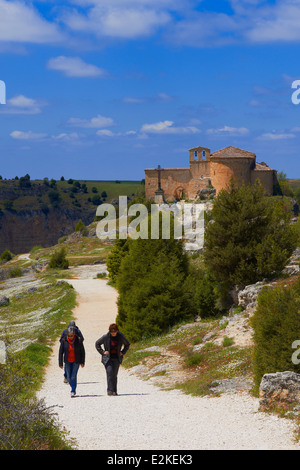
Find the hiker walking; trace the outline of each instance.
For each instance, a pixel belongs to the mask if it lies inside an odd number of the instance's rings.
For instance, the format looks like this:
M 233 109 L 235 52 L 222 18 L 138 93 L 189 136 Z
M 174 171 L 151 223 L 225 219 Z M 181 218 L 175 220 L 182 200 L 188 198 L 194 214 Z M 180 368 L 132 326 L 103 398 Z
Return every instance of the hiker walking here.
M 68 382 L 71 387 L 71 397 L 76 397 L 77 377 L 79 366 L 84 367 L 85 363 L 85 350 L 82 341 L 76 336 L 74 327 L 68 327 L 67 332 L 67 336 L 62 338 L 59 351 L 59 367 L 63 370 L 63 362 L 65 365 L 65 369 Z
M 106 368 L 107 382 L 107 395 L 117 395 L 117 378 L 120 364 L 122 363 L 123 357 L 129 349 L 130 344 L 124 335 L 120 332 L 117 324 L 114 323 L 109 326 L 109 332 L 96 341 L 95 346 L 97 350 L 102 356 L 102 362 Z M 104 348 L 101 348 L 103 344 Z
M 82 333 L 79 328 L 76 324 L 74 320 L 70 321 L 68 326 L 66 329 L 64 329 L 62 333 L 60 338 L 60 342 L 61 342 L 63 338 L 67 338 L 67 335 L 68 327 L 73 327 L 75 328 L 75 333 L 82 342 L 84 341 L 84 337 L 83 337 Z M 68 381 L 66 371 L 64 367 L 64 383 L 68 383 Z

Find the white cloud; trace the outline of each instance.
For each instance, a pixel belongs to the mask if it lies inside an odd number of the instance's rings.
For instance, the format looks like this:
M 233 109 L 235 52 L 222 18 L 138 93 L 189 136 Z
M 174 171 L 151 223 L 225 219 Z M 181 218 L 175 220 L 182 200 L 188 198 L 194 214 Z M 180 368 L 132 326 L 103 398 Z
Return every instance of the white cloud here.
M 41 133 L 35 133 L 31 131 L 27 131 L 27 132 L 15 130 L 16 131 L 11 132 L 10 135 L 13 139 L 20 140 L 34 140 L 34 141 L 38 140 L 42 140 L 47 137 L 47 134 Z
M 71 57 L 59 56 L 49 60 L 47 65 L 48 69 L 55 70 L 62 72 L 65 76 L 70 77 L 80 77 L 84 78 L 91 77 L 89 78 L 99 77 L 103 77 L 107 75 L 107 72 L 103 69 L 91 64 L 88 64 L 78 57 Z
M 274 2 L 262 0 L 230 0 L 231 6 L 233 12 L 229 14 L 216 11 L 212 12 L 199 11 L 200 9 L 181 15 L 180 20 L 173 20 L 169 27 L 165 31 L 165 37 L 169 42 L 181 45 L 187 45 L 193 47 L 211 47 L 223 45 L 250 43 L 260 44 L 278 42 L 300 42 L 300 4 L 299 0 L 278 0 Z
M 88 10 L 86 14 L 73 10 L 64 13 L 62 19 L 69 28 L 75 31 L 81 31 L 95 34 L 100 37 L 119 38 L 130 39 L 148 36 L 154 33 L 160 27 L 165 25 L 171 21 L 171 15 L 165 10 L 152 6 L 150 2 L 128 2 L 122 2 L 94 2 L 94 6 Z
M 127 96 L 122 99 L 122 100 L 124 103 L 135 104 L 140 104 L 145 103 L 145 98 L 138 98 Z
M 265 42 L 275 42 L 279 41 L 288 42 L 300 41 L 300 4 L 298 0 L 280 0 L 274 5 L 270 5 L 266 7 L 259 9 L 255 22 L 253 21 L 252 27 L 246 32 L 246 37 L 252 42 L 264 43 Z
M 101 129 L 103 130 L 99 130 L 95 133 L 99 136 L 104 136 L 113 137 L 114 135 L 115 134 L 111 131 L 106 129 Z
M 115 133 L 107 129 L 101 129 L 96 132 L 97 135 L 101 137 L 103 136 L 108 137 L 112 137 L 127 136 L 136 135 L 136 131 L 130 130 L 132 131 L 120 132 Z
M 236 41 L 236 36 L 242 29 L 241 21 L 238 21 L 234 15 L 230 16 L 223 13 L 216 13 L 218 12 L 209 13 L 197 12 L 195 11 L 190 15 L 177 22 L 173 22 L 170 28 L 166 31 L 165 36 L 168 41 L 181 46 L 186 45 L 192 47 L 207 47 L 231 44 Z
M 284 133 L 286 132 L 277 133 L 274 132 L 270 133 L 266 133 L 262 134 L 259 138 L 261 140 L 279 140 L 292 139 L 296 137 L 295 134 L 294 134 L 290 132 Z
M 141 104 L 149 102 L 152 103 L 152 102 L 165 103 L 169 102 L 175 99 L 174 97 L 167 94 L 163 92 L 161 92 L 154 96 L 142 97 L 136 98 L 138 97 L 127 96 L 122 99 L 122 102 L 132 104 Z
M 112 126 L 114 123 L 113 119 L 109 117 L 104 117 L 99 114 L 95 117 L 90 119 L 70 118 L 67 123 L 70 126 L 84 128 L 103 128 Z
M 159 122 L 150 124 L 144 124 L 141 128 L 141 132 L 146 134 L 150 133 L 161 134 L 189 134 L 198 133 L 201 131 L 197 128 L 192 126 L 182 127 L 173 126 L 174 122 L 166 120 L 166 121 Z
M 62 142 L 64 141 L 69 142 L 76 141 L 80 138 L 79 137 L 78 133 L 63 133 L 56 135 L 52 135 L 52 139 L 56 141 Z
M 216 135 L 222 135 L 239 136 L 243 136 L 249 134 L 249 130 L 247 128 L 243 127 L 238 128 L 227 126 L 226 125 L 222 128 L 214 129 L 209 129 L 207 130 L 207 134 Z
M 51 43 L 62 42 L 64 37 L 56 25 L 47 21 L 30 5 L 24 1 L 14 1 L 0 0 L 0 41 L 13 42 L 38 43 Z
M 0 108 L 0 114 L 26 114 L 30 115 L 37 114 L 41 113 L 42 109 L 41 109 L 46 103 L 27 97 L 23 95 L 17 95 L 7 101 L 7 105 Z

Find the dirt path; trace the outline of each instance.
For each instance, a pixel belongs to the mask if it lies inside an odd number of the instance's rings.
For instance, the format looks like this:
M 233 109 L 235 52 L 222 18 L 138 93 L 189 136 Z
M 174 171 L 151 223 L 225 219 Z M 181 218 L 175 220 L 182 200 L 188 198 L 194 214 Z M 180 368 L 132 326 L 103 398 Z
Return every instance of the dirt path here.
M 77 441 L 78 449 L 133 450 L 143 449 L 148 450 L 237 449 L 300 449 L 300 446 L 293 441 L 293 425 L 289 421 L 257 412 L 258 400 L 246 394 L 223 395 L 217 398 L 200 398 L 184 395 L 177 391 L 162 391 L 148 382 L 142 381 L 122 367 L 119 371 L 119 397 L 108 397 L 106 393 L 106 380 L 105 371 L 95 347 L 95 342 L 102 334 L 107 332 L 108 325 L 115 320 L 117 312 L 116 299 L 116 291 L 106 284 L 105 280 L 93 279 L 93 269 L 77 268 L 78 278 L 70 281 L 78 293 L 78 305 L 74 312 L 77 323 L 85 336 L 86 367 L 79 370 L 78 377 L 77 398 L 70 399 L 69 385 L 63 383 L 63 375 L 58 366 L 58 343 L 55 345 L 44 384 L 38 396 L 45 399 L 46 404 L 54 407 L 59 420 Z

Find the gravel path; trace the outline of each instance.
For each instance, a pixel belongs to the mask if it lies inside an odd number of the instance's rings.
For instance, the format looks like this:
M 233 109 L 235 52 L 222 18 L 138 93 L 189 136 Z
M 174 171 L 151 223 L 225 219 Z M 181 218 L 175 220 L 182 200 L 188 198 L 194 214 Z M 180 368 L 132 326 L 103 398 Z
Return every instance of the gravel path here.
M 290 421 L 258 412 L 258 400 L 246 394 L 225 394 L 217 398 L 202 398 L 185 395 L 177 391 L 162 391 L 150 383 L 141 380 L 124 368 L 120 368 L 119 377 L 119 397 L 106 396 L 106 374 L 94 345 L 96 340 L 107 331 L 108 325 L 115 320 L 117 311 L 115 290 L 106 284 L 105 280 L 93 279 L 93 268 L 86 270 L 78 270 L 78 278 L 70 281 L 79 294 L 75 317 L 85 337 L 86 359 L 86 367 L 79 369 L 78 377 L 77 398 L 70 399 L 70 386 L 63 383 L 62 371 L 58 366 L 58 344 L 55 345 L 43 387 L 38 394 L 38 398 L 44 398 L 47 406 L 53 406 L 59 420 L 75 439 L 80 450 L 186 450 L 268 449 L 300 449 L 300 446 L 293 441 L 293 426 Z M 95 268 L 97 273 L 102 269 Z

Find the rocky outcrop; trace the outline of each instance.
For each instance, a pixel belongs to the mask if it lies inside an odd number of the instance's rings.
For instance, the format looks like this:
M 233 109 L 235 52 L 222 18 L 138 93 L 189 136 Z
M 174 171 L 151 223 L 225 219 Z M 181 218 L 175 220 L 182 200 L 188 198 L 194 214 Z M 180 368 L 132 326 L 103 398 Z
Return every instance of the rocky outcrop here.
M 256 304 L 258 296 L 262 288 L 273 288 L 273 286 L 264 282 L 258 282 L 255 284 L 249 285 L 245 287 L 245 288 L 238 292 L 237 296 L 238 300 L 238 305 L 245 308 L 249 306 L 250 307 L 254 307 Z
M 96 211 L 89 211 L 84 214 L 80 211 L 76 209 L 73 210 L 68 208 L 62 209 L 55 209 L 51 208 L 46 214 L 41 210 L 30 210 L 17 212 L 15 211 L 5 211 L 0 214 L 0 253 L 7 249 L 14 254 L 18 254 L 27 252 L 37 245 L 47 247 L 55 245 L 60 237 L 67 235 L 73 232 L 77 223 L 81 219 L 85 225 L 89 225 L 93 220 Z
M 300 374 L 289 371 L 281 372 L 266 374 L 262 378 L 259 390 L 259 407 L 260 411 L 271 411 L 275 408 L 278 409 L 299 411 L 300 405 Z

